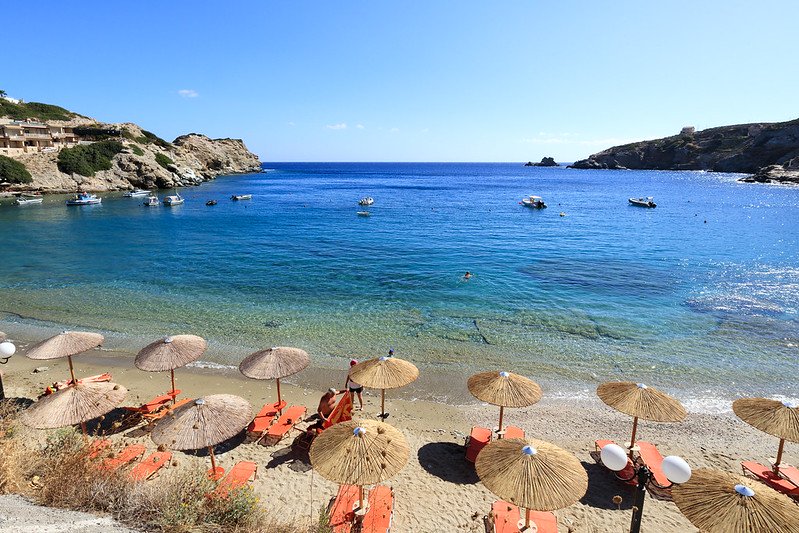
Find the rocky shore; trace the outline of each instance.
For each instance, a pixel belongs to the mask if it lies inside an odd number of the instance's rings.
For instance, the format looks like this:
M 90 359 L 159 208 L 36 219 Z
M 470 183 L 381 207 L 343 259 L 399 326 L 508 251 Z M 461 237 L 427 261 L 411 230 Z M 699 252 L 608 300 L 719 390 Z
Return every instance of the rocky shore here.
M 586 159 L 575 162 L 570 168 L 585 169 L 695 170 L 752 174 L 740 181 L 764 182 L 799 183 L 799 119 L 780 123 L 760 123 L 725 126 L 696 131 L 691 127 L 686 127 L 677 135 L 659 139 L 616 146 L 590 156 Z

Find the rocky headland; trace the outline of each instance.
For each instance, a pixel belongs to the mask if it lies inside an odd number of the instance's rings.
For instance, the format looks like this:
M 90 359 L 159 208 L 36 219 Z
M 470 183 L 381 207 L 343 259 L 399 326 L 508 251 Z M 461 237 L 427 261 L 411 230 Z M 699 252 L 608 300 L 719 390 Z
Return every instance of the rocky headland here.
M 691 127 L 684 128 L 678 135 L 612 147 L 573 164 L 569 168 L 588 169 L 694 170 L 751 174 L 740 181 L 799 183 L 799 119 L 780 123 L 760 123 L 725 126 L 696 131 Z
M 12 192 L 37 191 L 46 193 L 127 190 L 135 187 L 149 189 L 196 185 L 220 175 L 261 171 L 259 158 L 247 149 L 241 139 L 211 139 L 205 135 L 190 133 L 168 142 L 132 123 L 105 123 L 58 108 L 66 113 L 65 120 L 48 120 L 33 116 L 25 119 L 53 126 L 72 128 L 78 140 L 78 148 L 104 143 L 113 147 L 109 165 L 99 170 L 65 172 L 62 152 L 74 150 L 75 146 L 40 151 L 0 150 L 0 154 L 22 163 L 30 175 L 29 183 L 15 183 L 5 188 Z M 0 108 L 0 117 L 21 120 L 17 106 L 6 105 Z
M 533 163 L 531 160 L 524 164 L 525 167 L 555 167 L 560 166 L 554 159 L 553 157 L 543 157 L 539 163 Z

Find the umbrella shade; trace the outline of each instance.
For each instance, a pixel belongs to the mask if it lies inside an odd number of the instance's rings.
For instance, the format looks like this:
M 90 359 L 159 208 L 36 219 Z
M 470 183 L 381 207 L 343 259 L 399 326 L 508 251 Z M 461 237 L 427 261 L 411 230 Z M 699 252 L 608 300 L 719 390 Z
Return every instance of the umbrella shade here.
M 201 337 L 194 335 L 176 335 L 166 337 L 150 344 L 141 350 L 137 355 L 134 362 L 135 366 L 141 370 L 155 372 L 170 370 L 181 367 L 200 358 L 207 348 L 207 342 Z
M 795 405 L 785 402 L 763 398 L 744 398 L 733 401 L 733 410 L 737 416 L 747 423 L 760 430 L 776 437 L 794 442 L 799 442 L 799 405 Z
M 482 372 L 469 377 L 467 385 L 471 394 L 480 400 L 491 404 L 503 407 L 526 407 L 536 403 L 542 398 L 542 389 L 537 383 L 523 376 L 508 372 Z
M 217 394 L 204 397 L 179 407 L 157 422 L 151 434 L 152 440 L 157 444 L 175 450 L 190 450 L 211 447 L 236 435 L 244 429 L 253 418 L 252 406 L 245 400 L 237 396 L 224 394 Z
M 610 382 L 599 385 L 597 393 L 602 401 L 616 410 L 634 417 L 657 422 L 675 422 L 682 421 L 687 415 L 686 411 L 679 401 L 657 389 L 641 384 L 630 382 Z
M 257 379 L 278 379 L 295 374 L 306 368 L 310 362 L 309 354 L 302 349 L 287 347 L 274 347 L 253 353 L 243 360 L 239 366 L 240 372 L 247 377 Z
M 46 360 L 73 356 L 97 347 L 101 345 L 104 340 L 103 336 L 96 333 L 72 331 L 65 331 L 36 344 L 27 351 L 26 356 L 31 359 L 38 360 Z
M 106 414 L 122 402 L 126 395 L 127 389 L 118 384 L 106 382 L 88 382 L 71 385 L 66 388 L 44 397 L 32 405 L 22 413 L 21 419 L 24 424 L 39 429 L 50 429 L 79 424 Z
M 410 451 L 407 441 L 401 432 L 392 426 L 380 421 L 363 419 L 341 422 L 330 427 L 315 438 L 310 449 L 310 460 L 313 467 L 322 477 L 339 484 L 361 485 L 370 485 L 382 482 L 397 474 L 407 463 Z
M 569 506 L 584 496 L 588 485 L 588 475 L 578 459 L 572 454 L 552 444 L 540 440 L 504 439 L 493 441 L 482 449 L 476 460 L 476 468 L 478 476 L 486 487 L 500 498 L 523 508 L 539 511 L 550 511 Z
M 353 366 L 350 370 L 350 376 L 353 381 L 370 388 L 381 389 L 391 389 L 405 386 L 416 380 L 419 375 L 419 369 L 413 364 L 400 358 L 381 356 L 381 357 L 364 361 Z
M 690 480 L 683 484 L 675 485 L 672 489 L 673 500 L 682 513 L 699 529 L 708 533 L 773 533 L 778 531 L 788 533 L 799 533 L 799 507 L 787 497 L 760 483 L 739 475 L 711 469 L 698 469 L 693 472 Z

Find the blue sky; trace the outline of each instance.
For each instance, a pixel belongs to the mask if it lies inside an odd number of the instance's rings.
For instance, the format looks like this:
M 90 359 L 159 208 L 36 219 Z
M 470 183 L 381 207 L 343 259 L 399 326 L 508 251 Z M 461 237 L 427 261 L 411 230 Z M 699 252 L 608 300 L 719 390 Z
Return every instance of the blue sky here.
M 89 1 L 41 4 L 7 3 L 1 8 L 7 34 L 22 45 L 6 49 L 0 64 L 0 88 L 24 100 L 55 103 L 106 122 L 133 121 L 169 140 L 185 132 L 201 132 L 213 137 L 240 137 L 265 161 L 524 161 L 549 156 L 568 162 L 619 143 L 674 134 L 685 124 L 702 128 L 733 123 L 788 120 L 799 117 L 799 71 L 796 67 L 795 21 L 799 18 L 799 3 L 794 0 L 750 2 L 705 0 L 659 2 L 535 1 L 432 1 L 426 2 L 342 1 L 150 2 Z

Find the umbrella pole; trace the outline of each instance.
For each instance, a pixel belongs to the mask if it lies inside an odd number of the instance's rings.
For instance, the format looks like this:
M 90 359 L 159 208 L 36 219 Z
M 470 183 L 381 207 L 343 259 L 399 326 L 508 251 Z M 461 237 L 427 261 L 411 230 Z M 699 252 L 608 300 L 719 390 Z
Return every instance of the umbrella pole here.
M 632 455 L 632 450 L 635 444 L 638 422 L 638 417 L 634 417 L 633 427 L 632 432 L 631 440 L 629 448 L 630 448 L 630 452 Z
M 72 361 L 71 356 L 68 356 L 68 362 L 71 378 L 71 383 L 76 385 L 76 381 L 74 373 L 73 365 Z
M 502 432 L 504 413 L 504 406 L 500 406 L 499 424 L 497 434 L 498 432 L 498 438 L 502 438 L 503 433 Z
M 525 523 L 524 528 L 525 530 L 530 528 L 531 524 L 531 513 L 530 509 L 525 509 Z
M 381 417 L 385 420 L 386 416 L 385 411 L 385 389 L 381 389 Z
M 176 402 L 176 394 L 174 394 L 175 390 L 176 390 L 175 385 L 174 369 L 170 369 L 171 375 L 171 387 L 172 385 L 171 392 L 173 393 L 171 396 L 173 406 Z
M 785 439 L 781 438 L 775 462 L 773 466 L 775 473 L 778 473 L 779 467 L 781 463 L 784 447 Z
M 88 440 L 88 436 L 87 431 L 86 424 L 83 420 L 82 422 L 81 420 L 80 425 L 84 439 L 87 440 Z
M 213 446 L 209 446 L 209 448 L 208 448 L 211 461 L 212 469 L 212 475 L 213 479 L 216 479 L 216 463 L 214 454 L 213 450 Z
M 359 493 L 359 502 L 358 506 L 359 510 L 363 510 L 365 508 L 364 501 L 364 489 L 362 485 L 358 485 Z
M 280 382 L 280 378 L 276 378 L 277 396 L 278 399 L 277 404 L 279 407 L 281 404 L 281 399 Z M 278 409 L 278 413 L 282 415 L 282 409 Z

